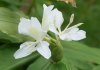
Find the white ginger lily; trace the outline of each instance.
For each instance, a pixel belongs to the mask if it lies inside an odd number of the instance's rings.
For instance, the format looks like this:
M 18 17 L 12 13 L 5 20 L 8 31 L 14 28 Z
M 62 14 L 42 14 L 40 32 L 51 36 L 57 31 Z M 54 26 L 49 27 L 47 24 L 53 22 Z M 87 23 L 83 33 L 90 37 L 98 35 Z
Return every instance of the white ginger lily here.
M 63 17 L 62 13 L 56 9 L 54 9 L 52 13 L 53 14 L 52 21 L 54 23 L 50 24 L 49 30 L 59 36 L 61 40 L 63 40 L 72 41 L 72 40 L 76 41 L 86 38 L 86 32 L 82 30 L 79 30 L 78 26 L 82 25 L 84 23 L 80 23 L 75 25 L 71 27 L 68 26 L 73 22 L 74 16 L 74 14 L 71 15 L 69 23 L 63 31 L 61 31 L 61 26 L 64 20 Z
M 53 5 L 48 6 L 48 7 L 45 5 L 43 5 L 44 9 L 42 23 L 42 27 L 41 25 L 37 18 L 33 17 L 29 20 L 30 19 L 22 18 L 21 17 L 20 22 L 18 28 L 19 33 L 22 34 L 27 35 L 35 39 L 37 41 L 35 42 L 28 41 L 20 45 L 20 48 L 16 51 L 14 55 L 15 59 L 16 59 L 28 56 L 29 55 L 33 52 L 38 51 L 44 58 L 49 59 L 51 56 L 51 52 L 49 48 L 49 43 L 47 41 L 43 41 L 43 40 L 46 36 L 47 32 L 49 28 L 48 29 L 48 24 L 52 23 L 51 22 L 50 20 L 51 18 L 51 14 L 53 7 Z

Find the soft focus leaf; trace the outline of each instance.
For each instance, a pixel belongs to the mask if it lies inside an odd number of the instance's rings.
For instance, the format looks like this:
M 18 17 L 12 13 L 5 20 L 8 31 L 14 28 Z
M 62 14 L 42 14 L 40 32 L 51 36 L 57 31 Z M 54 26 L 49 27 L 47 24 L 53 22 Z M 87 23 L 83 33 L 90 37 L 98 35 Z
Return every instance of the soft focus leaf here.
M 14 55 L 15 51 L 19 48 L 17 48 L 18 44 L 17 46 L 15 45 L 2 45 L 4 46 L 0 46 L 0 70 L 21 70 L 23 69 L 21 69 L 24 65 L 29 64 L 35 60 L 38 56 L 38 54 L 37 53 L 33 53 L 33 54 L 25 58 L 19 59 L 15 59 L 13 55 Z M 19 69 L 17 69 L 17 68 L 18 68 Z
M 100 58 L 99 60 L 100 56 L 100 50 L 95 48 L 91 48 L 83 44 L 75 42 L 62 42 L 65 49 L 64 52 L 66 53 L 65 56 L 66 57 L 76 59 L 83 61 L 84 61 L 92 63 L 96 63 L 100 64 Z
M 66 64 L 64 64 L 60 62 L 56 64 L 51 64 L 49 68 L 47 69 L 50 70 L 68 70 L 65 65 Z
M 99 65 L 95 67 L 94 66 L 93 70 L 100 70 L 100 65 Z
M 64 65 L 66 64 L 60 63 L 62 62 L 56 63 L 50 62 L 50 60 L 46 60 L 45 58 L 41 57 L 38 59 L 33 63 L 29 66 L 27 70 L 35 70 L 33 69 L 38 70 L 67 70 L 66 66 Z
M 23 14 L 21 14 L 21 11 L 20 14 L 18 12 L 13 12 L 5 8 L 0 8 L 0 31 L 1 33 L 0 34 L 1 36 L 0 36 L 0 39 L 7 39 L 7 40 L 10 40 L 11 42 L 15 42 L 16 43 L 16 42 L 23 42 L 24 40 L 28 38 L 21 35 L 18 33 L 18 23 L 19 23 L 21 17 L 23 16 Z M 20 14 L 21 14 L 21 15 Z
M 63 63 L 65 63 L 67 70 L 78 70 L 76 66 L 72 63 L 70 61 L 68 58 L 64 57 L 63 59 Z M 71 61 L 72 61 L 72 60 L 71 59 Z
M 46 70 L 47 68 L 50 64 L 50 62 L 44 58 L 42 57 L 41 57 L 38 59 L 33 63 L 29 66 L 27 70 L 34 70 L 32 69 L 39 70 Z
M 7 7 L 7 8 L 15 10 L 21 6 L 21 0 L 15 0 L 17 1 L 13 0 L 0 0 L 0 7 Z

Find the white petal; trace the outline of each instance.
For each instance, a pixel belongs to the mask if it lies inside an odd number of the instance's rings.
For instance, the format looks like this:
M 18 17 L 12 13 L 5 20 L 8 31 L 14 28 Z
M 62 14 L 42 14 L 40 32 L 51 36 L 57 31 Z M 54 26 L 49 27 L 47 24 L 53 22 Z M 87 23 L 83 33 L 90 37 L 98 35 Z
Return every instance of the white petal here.
M 53 16 L 52 16 L 52 23 L 50 24 L 49 29 L 51 32 L 54 32 L 55 34 L 58 34 L 58 33 L 61 32 L 61 29 L 60 28 L 61 28 L 61 26 L 64 20 L 61 12 L 56 9 L 55 9 L 52 11 L 52 14 Z M 57 30 L 59 30 L 57 31 Z M 58 32 L 58 31 L 60 31 Z
M 21 20 L 19 24 L 18 29 L 19 33 L 30 36 L 37 40 L 40 40 L 43 35 L 44 37 L 44 33 L 40 23 L 37 18 L 33 17 L 32 16 L 31 20 L 25 18 L 21 18 Z
M 67 31 L 65 32 L 67 33 L 64 33 L 61 35 L 60 36 L 61 39 L 64 40 L 70 41 L 73 40 L 77 41 L 82 39 L 86 38 L 86 32 L 82 30 L 79 30 L 79 28 L 73 28 Z
M 49 29 L 50 31 L 58 35 L 58 32 L 54 24 L 50 24 Z
M 86 38 L 86 32 L 82 30 L 80 30 L 71 38 L 74 40 L 79 41 L 77 40 L 81 40 L 85 38 Z
M 38 44 L 37 49 L 37 50 L 44 58 L 49 59 L 51 56 L 51 52 L 49 48 L 49 43 L 45 41 L 42 41 L 42 42 Z
M 33 17 L 31 19 L 31 26 L 30 31 L 33 36 L 36 40 L 40 40 L 44 38 L 42 37 L 44 37 L 46 33 L 45 34 L 42 28 L 40 23 L 37 18 Z
M 44 3 L 43 8 L 44 8 L 42 21 L 42 25 L 43 29 L 47 32 L 49 28 L 49 24 L 53 23 L 52 22 L 52 14 L 51 13 L 54 6 L 55 5 L 46 6 Z
M 54 5 L 47 6 L 44 4 L 43 3 L 44 12 L 49 11 L 47 10 L 51 11 L 53 9 Z
M 31 17 L 31 23 L 33 26 L 33 27 L 37 28 L 38 31 L 41 31 L 42 29 L 41 25 L 38 19 L 34 17 Z
M 15 59 L 17 59 L 28 56 L 29 55 L 33 52 L 36 51 L 35 45 L 36 47 L 36 42 L 26 42 L 22 44 L 21 43 L 20 47 L 14 54 Z
M 20 21 L 20 22 L 18 26 L 18 31 L 20 34 L 29 35 L 29 28 L 31 27 L 30 24 L 30 20 L 25 18 L 21 18 Z
M 44 3 L 43 5 L 44 11 L 47 7 Z
M 60 29 L 63 22 L 64 21 L 62 13 L 57 9 L 54 9 L 53 11 L 53 15 L 52 20 L 54 21 L 53 24 L 55 24 L 56 28 Z

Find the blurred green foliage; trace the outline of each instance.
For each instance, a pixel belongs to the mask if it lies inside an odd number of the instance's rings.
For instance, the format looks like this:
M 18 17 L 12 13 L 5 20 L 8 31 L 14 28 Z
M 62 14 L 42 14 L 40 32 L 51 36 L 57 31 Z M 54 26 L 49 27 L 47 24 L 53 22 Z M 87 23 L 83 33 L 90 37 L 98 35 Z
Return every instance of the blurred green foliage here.
M 34 70 L 32 69 L 41 70 L 42 67 L 42 70 L 64 70 L 100 70 L 100 48 L 99 50 L 100 44 L 100 22 L 99 24 L 100 18 L 100 0 L 76 0 L 77 6 L 77 8 L 72 7 L 71 4 L 66 4 L 66 3 L 54 0 L 0 0 L 0 70 Z M 50 59 L 49 61 L 41 57 L 39 58 L 38 54 L 36 53 L 34 53 L 28 57 L 27 57 L 23 59 L 15 60 L 13 57 L 14 52 L 17 50 L 20 44 L 21 43 L 25 41 L 30 39 L 31 38 L 21 35 L 19 35 L 17 31 L 17 27 L 19 22 L 20 17 L 25 17 L 29 18 L 32 16 L 37 17 L 41 22 L 41 20 L 43 13 L 43 4 L 51 5 L 52 4 L 62 12 L 65 20 L 63 25 L 62 28 L 63 29 L 68 24 L 70 16 L 73 12 L 75 14 L 75 18 L 73 23 L 72 25 L 82 22 L 84 23 L 81 27 L 81 29 L 85 30 L 87 33 L 87 38 L 79 42 L 89 45 L 88 46 L 75 42 L 67 42 L 63 41 L 61 42 L 65 49 L 64 50 L 64 57 L 62 61 L 56 64 L 54 63 L 50 63 Z M 95 47 L 97 48 L 94 48 Z M 36 59 L 37 58 L 39 59 Z

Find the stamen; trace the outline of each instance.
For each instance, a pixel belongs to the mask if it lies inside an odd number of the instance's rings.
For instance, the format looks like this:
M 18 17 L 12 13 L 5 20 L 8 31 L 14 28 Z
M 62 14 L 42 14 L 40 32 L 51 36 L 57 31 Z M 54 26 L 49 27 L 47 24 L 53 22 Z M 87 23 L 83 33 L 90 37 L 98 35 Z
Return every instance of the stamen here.
M 72 23 L 74 19 L 74 14 L 72 14 L 70 18 L 69 24 L 68 24 L 66 28 L 68 28 Z
M 70 18 L 70 19 L 69 23 L 63 31 L 63 32 L 67 30 L 68 28 L 72 23 L 74 19 L 74 14 L 72 14 Z

